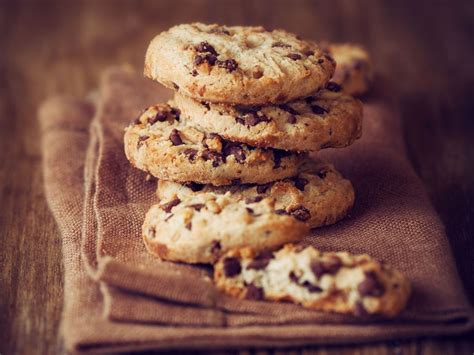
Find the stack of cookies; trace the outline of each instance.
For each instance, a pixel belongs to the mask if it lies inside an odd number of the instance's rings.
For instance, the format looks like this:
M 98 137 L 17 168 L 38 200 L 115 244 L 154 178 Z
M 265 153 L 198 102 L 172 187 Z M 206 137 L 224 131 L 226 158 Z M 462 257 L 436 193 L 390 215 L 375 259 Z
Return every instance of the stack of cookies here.
M 158 178 L 157 192 L 159 203 L 151 207 L 145 218 L 142 233 L 148 251 L 162 259 L 190 263 L 217 263 L 216 280 L 220 288 L 232 294 L 249 298 L 265 298 L 263 288 L 239 279 L 243 265 L 236 255 L 252 256 L 255 271 L 265 269 L 273 255 L 272 251 L 288 243 L 296 243 L 302 240 L 310 229 L 335 223 L 346 215 L 354 203 L 354 192 L 351 183 L 340 175 L 331 164 L 309 157 L 309 153 L 326 148 L 344 148 L 361 136 L 362 103 L 342 92 L 340 85 L 330 81 L 335 71 L 336 64 L 333 58 L 316 44 L 281 30 L 268 31 L 260 27 L 231 27 L 196 23 L 176 26 L 154 38 L 146 52 L 145 75 L 174 90 L 175 95 L 172 101 L 147 108 L 125 131 L 125 152 L 132 165 Z M 388 293 L 391 277 L 379 267 L 370 272 L 376 282 L 369 287 L 374 296 L 382 287 Z M 301 280 L 302 289 L 313 294 L 320 287 L 319 300 L 325 285 L 308 284 L 309 280 Z M 343 301 L 347 307 L 325 307 L 330 310 L 356 313 L 355 301 Z M 342 260 L 338 257 L 339 263 L 328 272 L 335 276 L 339 269 L 344 269 Z M 347 267 L 357 268 L 358 264 L 347 258 Z M 295 295 L 294 301 L 305 304 L 304 299 Z M 372 306 L 374 313 L 385 313 L 377 307 Z M 292 270 L 295 284 L 299 271 Z M 324 270 L 326 262 L 324 257 L 320 261 Z M 363 280 L 364 270 L 359 271 Z

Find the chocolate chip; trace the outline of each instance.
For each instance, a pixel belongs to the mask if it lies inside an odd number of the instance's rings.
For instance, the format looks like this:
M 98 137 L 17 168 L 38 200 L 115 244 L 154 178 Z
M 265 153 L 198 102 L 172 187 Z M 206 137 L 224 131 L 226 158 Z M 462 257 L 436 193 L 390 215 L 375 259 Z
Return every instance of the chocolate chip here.
M 276 212 L 275 213 L 278 215 L 288 215 L 289 213 L 284 209 L 278 209 L 274 211 Z
M 328 110 L 327 110 L 322 107 L 315 104 L 311 105 L 312 112 L 318 115 L 320 115 L 324 114 L 328 112 Z
M 142 143 L 150 137 L 146 135 L 145 135 L 144 136 L 140 136 L 138 139 L 137 144 L 137 148 L 139 148 L 144 144 Z
M 290 215 L 298 220 L 303 221 L 307 221 L 311 216 L 310 211 L 306 208 L 302 206 L 300 206 L 290 210 L 289 213 Z
M 292 270 L 289 274 L 289 279 L 293 282 L 298 284 L 299 283 L 299 279 L 293 271 Z
M 210 104 L 208 102 L 202 101 L 201 100 L 201 104 L 208 110 L 210 110 Z
M 290 115 L 287 120 L 288 123 L 291 124 L 295 124 L 297 121 L 297 119 L 295 115 Z
M 179 90 L 179 87 L 176 83 L 172 82 L 173 87 L 175 90 Z
M 255 79 L 259 79 L 264 76 L 264 71 L 260 68 L 255 68 L 252 73 L 253 78 Z
M 304 287 L 311 293 L 319 293 L 323 291 L 324 290 L 320 287 L 316 285 L 314 285 L 307 281 L 306 281 L 301 285 Z
M 200 65 L 205 62 L 210 63 L 208 64 L 213 65 L 216 63 L 217 59 L 217 57 L 213 54 L 206 54 L 205 56 L 197 55 L 194 59 L 194 63 L 196 66 Z
M 236 123 L 237 123 L 249 126 L 254 126 L 260 123 L 261 122 L 268 122 L 272 120 L 264 114 L 259 114 L 256 112 L 248 112 L 242 117 L 236 117 Z
M 256 188 L 257 193 L 260 194 L 264 194 L 272 185 L 272 183 L 268 183 L 263 185 L 258 185 Z
M 281 162 L 282 158 L 292 155 L 290 154 L 292 153 L 281 150 L 274 149 L 273 152 L 274 164 L 273 169 L 276 169 L 281 167 Z
M 320 177 L 322 179 L 324 179 L 327 175 L 327 171 L 325 169 L 321 169 L 317 174 L 319 178 Z
M 199 74 L 198 73 L 196 69 L 193 69 L 191 73 L 192 76 L 195 77 Z
M 223 153 L 224 157 L 226 157 L 230 155 L 234 156 L 237 162 L 242 163 L 246 160 L 246 156 L 242 147 L 237 143 L 232 143 L 230 142 L 225 145 L 223 149 Z
M 251 204 L 260 202 L 263 198 L 262 196 L 253 196 L 255 197 L 250 197 L 245 200 L 245 201 L 247 204 Z
M 249 300 L 262 300 L 264 296 L 264 293 L 262 288 L 257 287 L 252 284 L 248 285 L 246 290 L 246 294 L 245 298 Z
M 237 258 L 233 257 L 225 257 L 223 261 L 223 265 L 224 275 L 227 277 L 233 277 L 241 273 L 241 266 L 240 262 Z
M 198 55 L 196 55 L 194 59 L 194 64 L 197 66 L 203 63 L 204 62 L 204 58 L 202 56 Z
M 327 84 L 326 89 L 333 92 L 340 92 L 342 89 L 342 87 L 338 84 L 332 81 L 331 81 Z
M 274 257 L 273 251 L 269 250 L 262 250 L 256 257 L 256 259 L 273 259 Z
M 255 215 L 255 214 L 254 210 L 248 207 L 246 207 L 247 212 L 251 215 Z
M 152 124 L 156 122 L 156 121 L 163 122 L 167 120 L 167 116 L 168 116 L 166 112 L 158 111 L 154 118 L 154 121 L 155 122 L 151 123 L 149 118 L 149 122 Z
M 194 192 L 201 191 L 204 187 L 204 185 L 203 184 L 199 184 L 194 182 L 187 182 L 189 183 L 184 183 L 184 187 L 185 186 L 189 188 Z
M 318 278 L 325 274 L 325 269 L 321 261 L 314 259 L 310 261 L 310 268 L 315 276 Z
M 222 68 L 225 68 L 228 73 L 235 71 L 238 67 L 238 63 L 233 59 L 227 59 L 229 60 L 221 61 L 217 61 L 218 66 Z
M 215 139 L 213 138 L 221 139 L 221 137 L 216 133 L 208 133 L 206 137 L 210 139 Z
M 216 55 L 212 54 L 206 54 L 204 58 L 204 61 L 208 62 L 210 65 L 214 65 L 216 63 L 217 59 Z
M 370 296 L 377 297 L 383 295 L 384 291 L 384 286 L 378 278 L 376 273 L 372 271 L 367 271 L 369 272 L 365 272 L 365 279 L 359 284 L 358 289 L 359 293 L 363 296 Z
M 189 222 L 185 225 L 186 229 L 191 230 L 192 228 L 192 222 Z
M 335 274 L 339 270 L 342 265 L 340 258 L 336 256 L 333 256 L 327 260 L 322 261 L 314 259 L 310 262 L 310 267 L 315 276 L 319 278 L 323 275 L 326 274 Z
M 295 177 L 293 181 L 294 181 L 294 183 L 295 187 L 301 191 L 304 191 L 305 187 L 309 182 L 308 180 L 303 178 L 297 177 Z
M 220 241 L 216 240 L 211 241 L 210 252 L 213 255 L 218 255 L 220 253 L 221 249 L 221 245 Z
M 298 115 L 301 114 L 290 106 L 286 104 L 282 104 L 277 106 L 279 107 L 279 108 L 293 115 Z
M 170 213 L 173 207 L 177 206 L 181 201 L 179 198 L 176 198 L 160 206 L 162 210 L 166 212 L 166 213 Z
M 218 55 L 218 54 L 212 45 L 210 45 L 207 41 L 203 41 L 205 42 L 202 42 L 195 47 L 198 52 L 208 52 L 216 56 Z
M 305 102 L 308 104 L 310 104 L 316 99 L 314 98 L 316 97 L 310 96 L 305 98 Z
M 170 113 L 175 116 L 175 119 L 179 121 L 180 116 L 181 112 L 178 108 L 171 107 L 173 108 L 170 109 Z
M 174 146 L 182 145 L 183 143 L 182 139 L 181 138 L 178 130 L 177 129 L 173 129 L 171 133 L 169 138 Z
M 247 269 L 252 270 L 261 270 L 263 269 L 269 264 L 270 260 L 271 259 L 262 259 L 260 260 L 254 260 L 250 262 L 247 266 Z
M 288 44 L 280 41 L 279 41 L 272 43 L 272 47 L 286 48 L 290 48 L 292 46 Z
M 249 126 L 254 126 L 262 122 L 268 122 L 272 119 L 268 118 L 266 115 L 260 114 L 261 115 L 254 114 L 250 114 L 252 115 L 249 115 L 247 120 L 246 121 Z
M 306 50 L 302 53 L 305 55 L 309 57 L 310 56 L 314 55 L 315 53 L 314 51 L 310 50 Z
M 341 259 L 337 256 L 330 256 L 324 263 L 324 265 L 326 272 L 330 274 L 334 274 L 342 267 L 342 263 Z
M 296 53 L 291 53 L 286 56 L 295 61 L 298 60 L 302 59 L 302 56 L 300 54 Z
M 224 161 L 222 155 L 219 153 L 207 149 L 202 152 L 202 158 L 207 161 L 210 160 L 212 161 L 212 165 L 213 167 L 217 167 L 223 163 Z
M 206 204 L 199 203 L 190 205 L 188 206 L 196 210 L 197 211 L 199 211 L 206 206 L 204 205 Z
M 132 121 L 132 125 L 137 125 L 141 124 L 140 116 L 136 118 Z
M 245 114 L 252 113 L 256 113 L 261 110 L 261 106 L 249 106 L 239 105 L 235 105 L 235 109 L 240 113 L 244 115 Z
M 183 153 L 184 154 L 187 156 L 190 161 L 192 161 L 194 160 L 196 156 L 198 151 L 196 149 L 188 148 L 184 150 Z

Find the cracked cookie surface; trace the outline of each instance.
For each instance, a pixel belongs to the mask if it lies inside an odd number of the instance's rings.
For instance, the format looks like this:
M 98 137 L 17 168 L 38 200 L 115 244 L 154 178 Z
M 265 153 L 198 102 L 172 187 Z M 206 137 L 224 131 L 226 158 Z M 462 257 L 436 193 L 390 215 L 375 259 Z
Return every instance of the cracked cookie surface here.
M 343 218 L 353 206 L 355 196 L 353 187 L 350 181 L 346 179 L 330 164 L 317 160 L 310 160 L 304 164 L 300 171 L 296 176 L 262 185 L 241 185 L 217 187 L 208 185 L 190 184 L 183 185 L 175 182 L 164 180 L 158 181 L 157 194 L 160 199 L 168 200 L 176 197 L 184 199 L 188 197 L 210 192 L 221 195 L 225 195 L 235 200 L 258 201 L 271 196 L 275 201 L 275 207 L 278 213 L 291 215 L 306 223 L 311 228 L 319 227 L 335 223 Z
M 124 136 L 125 153 L 132 165 L 151 174 L 157 178 L 182 182 L 193 182 L 216 185 L 226 185 L 238 183 L 257 183 L 261 184 L 295 175 L 305 158 L 305 154 L 290 153 L 282 150 L 256 148 L 243 144 L 228 141 L 215 134 L 206 134 L 180 122 L 179 110 L 165 104 L 160 104 L 149 108 L 127 127 Z
M 173 196 L 168 199 L 161 200 L 160 204 L 152 206 L 146 215 L 142 230 L 143 239 L 149 252 L 165 260 L 193 263 L 213 263 L 223 254 L 231 249 L 246 246 L 250 246 L 256 250 L 274 249 L 288 242 L 298 242 L 307 234 L 308 228 L 303 222 L 289 215 L 276 213 L 274 198 L 268 197 L 257 202 L 234 199 L 225 194 L 221 195 L 209 192 L 183 197 Z
M 335 61 L 314 42 L 301 40 L 295 35 L 282 30 L 267 31 L 262 27 L 221 26 L 216 24 L 208 25 L 200 23 L 178 25 L 156 36 L 151 42 L 146 53 L 144 75 L 185 95 L 201 100 L 238 104 L 243 103 L 248 105 L 285 102 L 301 97 L 305 97 L 325 86 L 335 71 Z
M 294 151 L 317 151 L 324 148 L 342 148 L 348 146 L 361 136 L 363 110 L 361 101 L 337 91 L 341 89 L 336 85 L 329 85 L 327 89 L 323 89 L 308 97 L 279 105 L 249 106 L 222 104 L 216 104 L 204 101 L 198 101 L 177 93 L 172 101 L 181 111 L 181 115 L 188 125 L 199 129 L 203 131 L 216 133 L 228 140 L 246 143 L 253 146 L 280 149 Z
M 411 291 L 410 283 L 403 274 L 387 265 L 377 261 L 366 254 L 354 255 L 347 252 L 322 252 L 311 246 L 305 248 L 289 244 L 275 252 L 263 252 L 245 248 L 230 251 L 216 263 L 214 279 L 218 288 L 235 297 L 257 300 L 290 301 L 316 310 L 349 314 L 364 317 L 371 315 L 379 315 L 387 317 L 393 317 L 400 313 L 405 307 Z

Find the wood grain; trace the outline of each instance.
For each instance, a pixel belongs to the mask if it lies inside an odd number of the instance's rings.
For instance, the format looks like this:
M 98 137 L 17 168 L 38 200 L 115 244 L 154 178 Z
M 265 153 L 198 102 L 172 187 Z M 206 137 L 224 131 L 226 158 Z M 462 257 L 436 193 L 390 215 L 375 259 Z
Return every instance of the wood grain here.
M 281 27 L 309 38 L 363 43 L 372 53 L 378 72 L 387 78 L 403 117 L 406 142 L 411 160 L 422 178 L 445 225 L 468 295 L 474 301 L 474 240 L 474 150 L 471 145 L 474 135 L 474 71 L 471 64 L 474 53 L 474 2 L 350 1 L 194 1 L 36 1 L 32 2 L 2 1 L 0 5 L 0 176 L 1 229 L 0 260 L 1 269 L 0 354 L 50 354 L 62 351 L 58 328 L 62 303 L 62 271 L 59 233 L 45 202 L 42 183 L 40 141 L 36 112 L 39 103 L 48 96 L 59 93 L 82 96 L 97 85 L 100 72 L 109 65 L 128 63 L 140 70 L 145 49 L 153 35 L 174 24 L 193 21 L 263 25 L 269 28 Z M 429 339 L 355 346 L 294 349 L 293 353 L 341 354 L 473 354 L 474 342 L 466 336 L 441 340 Z

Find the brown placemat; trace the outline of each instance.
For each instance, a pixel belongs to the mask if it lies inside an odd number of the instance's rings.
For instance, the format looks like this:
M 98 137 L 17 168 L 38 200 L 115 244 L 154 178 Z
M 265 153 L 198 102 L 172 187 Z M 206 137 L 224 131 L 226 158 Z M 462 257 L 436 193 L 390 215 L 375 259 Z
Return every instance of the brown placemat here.
M 406 158 L 401 137 L 399 117 L 383 100 L 365 105 L 364 137 L 347 149 L 324 151 L 321 156 L 330 159 L 342 173 L 354 183 L 357 199 L 355 207 L 350 216 L 336 225 L 316 230 L 303 241 L 324 250 L 346 250 L 356 253 L 367 253 L 394 266 L 407 274 L 413 283 L 413 295 L 406 311 L 396 320 L 380 322 L 358 320 L 351 317 L 310 311 L 291 304 L 234 300 L 218 292 L 209 277 L 212 268 L 162 262 L 148 255 L 141 240 L 140 231 L 145 212 L 156 199 L 154 194 L 156 183 L 145 180 L 145 174 L 131 167 L 123 152 L 123 129 L 144 107 L 168 99 L 169 92 L 127 69 L 112 68 L 103 75 L 98 103 L 68 98 L 54 98 L 42 105 L 39 115 L 42 124 L 45 185 L 48 202 L 61 230 L 65 271 L 65 300 L 62 328 L 67 348 L 83 351 L 133 350 L 155 348 L 263 346 L 283 346 L 374 341 L 383 339 L 460 333 L 473 327 L 472 311 L 464 295 L 443 228 L 431 205 L 423 187 Z

